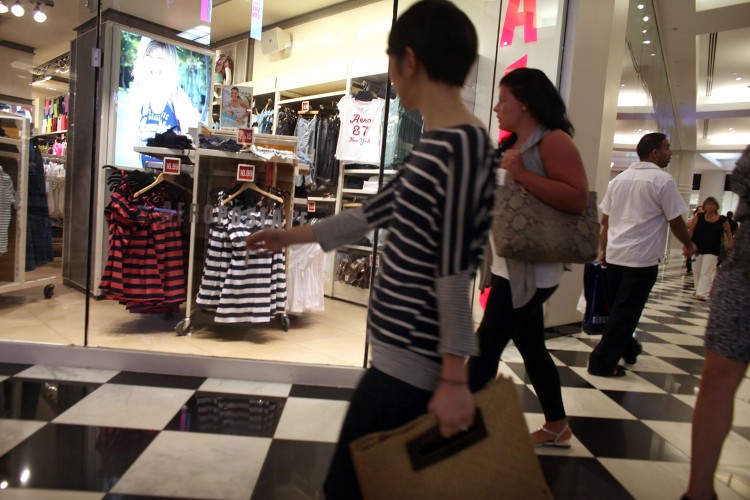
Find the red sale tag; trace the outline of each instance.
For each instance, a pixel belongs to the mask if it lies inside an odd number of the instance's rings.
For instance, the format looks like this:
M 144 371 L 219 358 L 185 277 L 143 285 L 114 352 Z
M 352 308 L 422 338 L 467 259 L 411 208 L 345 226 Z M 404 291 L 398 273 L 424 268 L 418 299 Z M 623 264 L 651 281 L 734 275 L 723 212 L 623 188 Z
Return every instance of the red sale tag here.
M 241 182 L 255 182 L 255 166 L 247 164 L 238 164 L 237 176 L 237 180 Z
M 316 203 L 313 201 L 308 201 L 307 205 L 308 207 L 308 212 L 315 212 L 316 210 Z
M 251 128 L 240 128 L 238 130 L 237 143 L 241 145 L 251 145 L 253 142 L 253 132 Z
M 165 157 L 163 160 L 163 172 L 166 174 L 175 175 L 179 175 L 181 170 L 181 162 L 180 158 L 170 157 Z
M 304 113 L 308 112 L 310 109 L 310 102 L 308 101 L 302 101 L 301 104 L 301 112 Z

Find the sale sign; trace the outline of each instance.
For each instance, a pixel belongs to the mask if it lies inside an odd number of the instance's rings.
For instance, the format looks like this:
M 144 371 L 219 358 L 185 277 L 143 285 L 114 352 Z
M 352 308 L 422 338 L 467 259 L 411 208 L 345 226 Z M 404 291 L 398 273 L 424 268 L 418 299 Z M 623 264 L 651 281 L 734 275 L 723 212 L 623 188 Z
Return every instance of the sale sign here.
M 239 128 L 237 138 L 237 143 L 241 145 L 251 145 L 253 142 L 253 130 L 250 128 Z
M 163 172 L 166 174 L 175 175 L 179 175 L 181 171 L 181 162 L 180 158 L 170 157 L 165 157 L 163 160 Z
M 244 182 L 255 182 L 255 166 L 247 164 L 238 164 L 237 169 L 237 181 Z

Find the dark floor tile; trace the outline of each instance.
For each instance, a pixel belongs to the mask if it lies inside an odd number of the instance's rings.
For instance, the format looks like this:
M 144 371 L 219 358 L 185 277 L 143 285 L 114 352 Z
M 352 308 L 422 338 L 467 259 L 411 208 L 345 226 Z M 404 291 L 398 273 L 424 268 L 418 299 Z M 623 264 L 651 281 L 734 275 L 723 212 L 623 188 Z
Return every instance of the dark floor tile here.
M 661 359 L 691 374 L 696 375 L 700 375 L 702 372 L 704 364 L 704 359 L 695 359 L 675 358 L 661 357 Z
M 351 388 L 335 387 L 329 387 L 302 385 L 294 384 L 290 390 L 289 397 L 293 397 L 319 399 L 324 399 L 344 401 L 351 401 L 355 389 Z
M 648 332 L 644 325 L 643 329 L 639 326 L 643 331 L 636 331 L 636 338 L 639 342 L 660 343 L 668 343 L 668 342 L 656 336 L 649 333 Z
M 273 437 L 284 407 L 286 399 L 282 398 L 204 393 L 198 392 L 190 398 L 182 408 L 167 425 L 165 429 L 180 431 L 249 436 L 262 437 Z
M 743 437 L 748 440 L 750 440 L 750 427 L 734 426 L 736 427 L 732 427 L 732 430 Z
M 567 366 L 556 366 L 560 377 L 561 385 L 564 387 L 593 388 L 595 387 L 589 383 L 575 372 Z M 509 368 L 511 368 L 515 374 L 527 384 L 532 383 L 527 373 L 524 365 L 520 363 L 508 363 Z M 551 353 L 556 356 L 559 351 Z
M 601 391 L 636 417 L 642 420 L 659 420 L 664 421 L 687 422 L 692 422 L 693 408 L 676 398 L 670 394 L 661 394 L 637 392 L 619 391 Z
M 553 495 L 556 500 L 602 499 L 613 500 L 624 500 L 633 498 L 621 484 L 594 458 L 539 455 L 538 457 L 543 473 Z
M 322 487 L 329 465 L 334 453 L 335 444 L 314 442 L 279 440 L 273 440 L 251 498 L 255 500 L 319 499 L 323 498 Z
M 96 491 L 106 492 L 118 481 L 159 432 L 153 431 L 56 424 L 48 424 L 0 458 L 0 474 L 10 487 Z M 22 483 L 21 478 L 25 470 L 29 470 L 28 479 Z
M 630 369 L 635 372 L 640 376 L 670 394 L 695 395 L 697 389 L 701 380 L 692 375 L 671 374 L 648 372 L 640 372 L 636 364 Z
M 551 352 L 552 355 L 564 363 L 568 366 L 579 367 L 585 367 L 588 365 L 588 361 L 590 354 L 589 352 L 579 351 L 556 350 Z M 594 342 L 598 343 L 598 339 Z
M 4 363 L 0 363 L 0 376 L 12 376 L 31 367 L 32 365 L 24 364 Z
M 176 497 L 164 497 L 160 496 L 138 495 L 124 495 L 119 493 L 117 494 L 109 494 L 103 497 L 103 500 L 180 500 Z
M 205 381 L 206 377 L 199 377 L 144 373 L 123 371 L 119 373 L 107 383 L 130 385 L 139 385 L 143 386 L 186 389 L 198 389 Z
M 705 348 L 704 346 L 684 345 L 680 345 L 682 348 L 692 352 L 700 356 L 705 356 Z
M 543 413 L 542 409 L 538 399 L 534 393 L 526 386 L 516 384 L 516 387 L 522 409 L 523 412 L 530 413 Z
M 644 323 L 640 324 L 639 328 L 646 332 L 667 333 L 682 333 L 681 331 L 671 327 L 669 325 L 665 324 L 662 318 L 666 317 L 655 317 L 650 318 L 656 321 L 660 321 L 660 323 Z
M 100 384 L 31 380 L 26 380 L 11 378 L 0 383 L 0 418 L 39 420 L 52 420 L 70 408 L 98 388 Z
M 652 460 L 678 462 L 689 462 L 689 457 L 653 431 L 643 423 L 637 420 L 629 420 L 581 417 L 569 417 L 571 427 L 575 429 L 576 436 L 595 457 L 619 458 L 639 460 Z

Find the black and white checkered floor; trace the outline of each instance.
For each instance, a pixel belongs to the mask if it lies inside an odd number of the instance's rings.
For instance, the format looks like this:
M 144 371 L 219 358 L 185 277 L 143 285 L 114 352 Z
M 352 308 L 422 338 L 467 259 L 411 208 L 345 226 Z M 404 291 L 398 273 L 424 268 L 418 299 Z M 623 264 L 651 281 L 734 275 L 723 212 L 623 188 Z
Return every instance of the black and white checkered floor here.
M 347 389 L 46 366 L 0 364 L 0 498 L 77 499 L 189 498 L 212 499 L 289 499 L 322 498 L 320 488 L 352 390 Z M 587 355 L 599 339 L 581 333 L 549 339 L 548 346 L 559 363 L 565 402 L 575 435 L 571 450 L 539 450 L 541 465 L 556 499 L 677 499 L 686 489 L 689 464 L 691 416 L 703 362 L 702 337 L 709 305 L 692 299 L 690 281 L 675 263 L 662 273 L 636 333 L 645 350 L 623 379 L 599 378 L 586 374 Z M 717 493 L 721 499 L 750 498 L 750 384 L 746 378 L 737 394 L 733 429 L 725 445 L 717 475 Z M 544 420 L 516 351 L 509 347 L 502 370 L 516 380 L 529 427 L 534 429 Z

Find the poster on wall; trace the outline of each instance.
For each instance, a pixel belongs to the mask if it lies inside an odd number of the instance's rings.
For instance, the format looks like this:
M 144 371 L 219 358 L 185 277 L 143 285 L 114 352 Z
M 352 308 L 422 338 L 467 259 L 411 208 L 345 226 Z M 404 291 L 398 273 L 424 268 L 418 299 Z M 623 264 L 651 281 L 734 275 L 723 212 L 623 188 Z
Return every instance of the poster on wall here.
M 252 87 L 239 85 L 224 85 L 221 89 L 220 124 L 220 129 L 230 129 L 235 130 L 239 128 L 246 128 L 250 126 L 250 121 L 253 98 L 253 91 Z
M 169 130 L 185 135 L 190 127 L 197 127 L 200 122 L 208 122 L 210 100 L 212 57 L 209 51 L 192 50 L 164 40 L 119 29 L 119 77 L 115 99 L 116 122 L 114 156 L 114 165 L 132 167 L 145 166 L 147 161 L 160 161 L 154 158 L 134 152 L 134 146 L 146 146 L 148 140 Z

